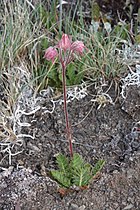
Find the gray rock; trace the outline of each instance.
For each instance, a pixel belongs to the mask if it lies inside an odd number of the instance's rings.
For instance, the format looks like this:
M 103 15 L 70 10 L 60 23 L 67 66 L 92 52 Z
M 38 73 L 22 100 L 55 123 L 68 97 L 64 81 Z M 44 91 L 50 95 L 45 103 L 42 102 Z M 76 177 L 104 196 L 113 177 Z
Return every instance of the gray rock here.
M 128 210 L 133 208 L 133 205 L 131 204 L 127 205 L 123 210 Z

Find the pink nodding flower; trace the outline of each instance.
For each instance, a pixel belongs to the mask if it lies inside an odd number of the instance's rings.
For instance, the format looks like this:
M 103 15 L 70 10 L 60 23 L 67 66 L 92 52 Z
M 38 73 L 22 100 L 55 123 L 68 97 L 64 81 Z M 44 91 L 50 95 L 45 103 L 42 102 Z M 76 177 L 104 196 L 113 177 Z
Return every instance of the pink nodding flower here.
M 85 47 L 84 43 L 81 41 L 77 41 L 73 42 L 73 43 L 71 47 L 72 51 L 78 54 L 82 55 L 83 52 Z
M 50 59 L 53 63 L 55 59 L 58 55 L 58 53 L 56 49 L 52 47 L 49 47 L 45 52 L 45 56 L 43 56 L 47 59 L 46 60 L 50 61 Z
M 63 34 L 61 39 L 58 44 L 58 47 L 63 50 L 65 51 L 70 49 L 71 47 L 71 42 L 67 34 Z

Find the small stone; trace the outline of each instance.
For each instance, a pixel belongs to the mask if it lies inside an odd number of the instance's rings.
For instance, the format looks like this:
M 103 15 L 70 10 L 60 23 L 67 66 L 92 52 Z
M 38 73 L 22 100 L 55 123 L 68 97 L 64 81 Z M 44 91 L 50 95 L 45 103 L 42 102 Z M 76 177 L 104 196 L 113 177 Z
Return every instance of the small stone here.
M 39 148 L 35 145 L 33 145 L 33 144 L 29 142 L 27 145 L 28 148 L 34 151 L 39 153 L 41 151 L 40 148 Z
M 70 210 L 79 210 L 79 209 L 78 205 L 77 205 L 73 203 L 71 203 L 71 204 L 70 208 L 71 206 Z
M 1 183 L 0 184 L 1 190 L 3 188 L 7 188 L 7 185 L 5 181 Z
M 79 207 L 79 210 L 85 210 L 86 206 L 84 205 L 83 205 Z
M 114 194 L 113 192 L 110 192 L 110 196 L 111 198 L 115 195 Z
M 6 177 L 10 176 L 14 168 L 15 167 L 11 166 L 9 168 L 2 172 L 2 176 L 5 177 Z
M 130 179 L 133 177 L 134 171 L 133 169 L 129 169 L 127 172 L 127 178 Z
M 128 210 L 133 208 L 133 205 L 131 204 L 127 205 L 123 210 Z
M 130 161 L 134 161 L 134 158 L 132 157 L 129 158 Z

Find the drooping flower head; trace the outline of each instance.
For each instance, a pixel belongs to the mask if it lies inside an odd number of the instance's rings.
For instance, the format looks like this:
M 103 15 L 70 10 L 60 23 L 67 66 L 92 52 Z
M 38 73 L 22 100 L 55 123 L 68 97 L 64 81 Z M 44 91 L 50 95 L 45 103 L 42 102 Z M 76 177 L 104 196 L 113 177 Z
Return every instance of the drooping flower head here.
M 53 47 L 49 47 L 45 52 L 45 56 L 43 56 L 47 59 L 46 60 L 50 61 L 50 59 L 53 63 L 55 59 L 58 55 L 58 54 L 57 50 Z
M 58 47 L 63 50 L 66 51 L 66 50 L 70 50 L 71 46 L 71 41 L 68 36 L 67 34 L 63 34 L 61 39 L 58 44 Z
M 44 57 L 49 61 L 51 60 L 53 63 L 55 59 L 58 55 L 60 62 L 64 62 L 65 60 L 65 64 L 68 65 L 74 58 L 74 54 L 80 55 L 84 55 L 83 54 L 85 47 L 84 43 L 82 41 L 78 41 L 78 40 L 74 42 L 71 41 L 71 40 L 67 34 L 63 34 L 61 39 L 55 47 L 50 47 L 46 50 L 45 55 Z M 62 51 L 60 50 L 63 50 L 64 54 L 60 52 Z M 71 53 L 66 53 L 69 52 Z
M 75 41 L 75 43 L 74 41 L 71 47 L 71 48 L 74 53 L 82 55 L 83 52 L 85 47 L 83 42 L 81 41 Z

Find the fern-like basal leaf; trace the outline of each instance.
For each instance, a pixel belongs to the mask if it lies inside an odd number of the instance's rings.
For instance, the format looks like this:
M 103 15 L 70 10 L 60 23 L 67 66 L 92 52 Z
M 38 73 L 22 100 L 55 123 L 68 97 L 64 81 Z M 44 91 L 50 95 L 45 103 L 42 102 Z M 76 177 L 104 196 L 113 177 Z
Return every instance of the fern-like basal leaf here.
M 97 174 L 96 173 L 100 171 L 103 167 L 105 163 L 105 161 L 103 160 L 98 160 L 98 161 L 93 168 L 92 172 L 93 176 Z
M 80 186 L 84 186 L 89 184 L 89 181 L 92 177 L 92 172 L 91 174 L 92 168 L 93 167 L 89 164 L 85 163 L 85 162 L 82 157 L 83 156 L 81 156 L 77 153 L 76 152 L 73 156 L 72 161 L 71 159 L 70 165 L 72 180 L 73 185 Z
M 79 167 L 73 168 L 72 173 L 72 181 L 73 185 L 80 186 L 84 186 L 88 185 L 91 178 L 92 178 L 92 174 L 91 172 L 92 166 L 89 164 L 85 164 L 81 167 Z
M 51 173 L 52 177 L 63 187 L 69 188 L 72 184 L 71 183 L 71 179 L 66 176 L 66 174 L 61 171 L 57 170 L 52 170 Z
M 57 158 L 56 156 L 56 161 L 58 165 L 60 172 L 61 170 L 64 174 L 68 174 L 69 170 L 69 162 L 68 158 L 64 155 L 62 154 L 58 154 Z
M 81 157 L 78 153 L 74 153 L 73 157 L 70 163 L 70 167 L 71 169 L 82 168 L 84 164 L 84 159 L 83 161 L 82 155 Z

